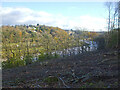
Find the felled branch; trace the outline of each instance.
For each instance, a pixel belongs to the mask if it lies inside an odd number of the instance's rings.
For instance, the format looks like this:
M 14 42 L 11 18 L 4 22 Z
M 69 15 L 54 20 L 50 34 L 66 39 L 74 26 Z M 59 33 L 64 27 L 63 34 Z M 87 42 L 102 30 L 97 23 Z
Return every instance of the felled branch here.
M 66 85 L 62 78 L 59 77 L 60 80 L 62 81 L 63 85 L 67 87 L 67 88 L 71 88 L 67 85 Z

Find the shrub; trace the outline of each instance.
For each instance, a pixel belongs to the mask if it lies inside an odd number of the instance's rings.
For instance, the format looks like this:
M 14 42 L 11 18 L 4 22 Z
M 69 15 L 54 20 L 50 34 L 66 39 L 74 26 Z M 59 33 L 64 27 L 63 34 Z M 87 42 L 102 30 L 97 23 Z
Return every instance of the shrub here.
M 60 55 L 56 53 L 55 52 L 54 58 L 56 58 L 60 57 Z
M 10 58 L 9 62 L 7 59 L 7 61 L 3 61 L 2 64 L 2 68 L 11 68 L 20 66 L 24 66 L 25 65 L 25 61 L 18 58 Z
M 105 49 L 105 40 L 104 36 L 100 35 L 102 36 L 97 37 L 94 39 L 98 46 L 97 48 L 98 50 Z
M 55 57 L 50 53 L 49 55 L 48 53 L 45 55 L 47 59 L 53 59 Z
M 52 54 L 45 53 L 47 54 L 41 53 L 38 57 L 39 62 L 40 61 L 43 61 L 47 59 L 49 59 L 58 58 L 59 56 L 59 55 L 55 53 L 54 57 Z
M 45 60 L 46 57 L 45 57 L 44 53 L 42 53 L 38 56 L 38 60 L 41 61 Z
M 33 56 L 29 55 L 26 55 L 24 58 L 25 63 L 26 61 L 26 65 L 33 63 L 32 62 Z
M 108 44 L 107 47 L 110 48 L 116 48 L 117 46 L 118 40 L 118 36 L 119 32 L 118 34 L 117 30 L 111 30 L 109 36 L 108 40 Z

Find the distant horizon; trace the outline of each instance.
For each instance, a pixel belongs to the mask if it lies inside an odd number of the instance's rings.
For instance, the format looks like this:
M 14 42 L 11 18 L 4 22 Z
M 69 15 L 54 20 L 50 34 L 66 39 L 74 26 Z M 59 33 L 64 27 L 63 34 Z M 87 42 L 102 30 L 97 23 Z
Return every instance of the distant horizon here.
M 108 32 L 106 31 L 101 31 L 103 30 L 98 31 L 92 30 L 88 30 L 84 28 L 85 29 L 81 28 L 77 28 L 79 29 L 62 29 L 65 30 L 72 31 L 70 30 L 76 31 L 77 30 L 84 31 L 97 32 Z M 23 24 L 19 25 L 21 24 L 17 25 L 19 24 L 15 25 L 1 25 L 0 27 L 3 26 L 15 26 L 13 27 L 18 26 L 25 26 L 23 25 L 27 26 L 31 25 L 36 26 L 38 25 L 36 24 L 29 24 L 29 25 Z M 54 27 L 56 26 L 52 26 L 46 25 L 44 26 L 50 27 Z M 45 25 L 39 24 L 38 22 L 39 26 L 43 26 Z M 63 28 L 57 27 L 61 29 Z
M 107 12 L 105 7 L 104 2 L 67 2 L 3 2 L 2 5 L 2 7 L 0 7 L 1 12 L 0 16 L 2 16 L 2 25 L 18 25 L 31 24 L 35 25 L 38 23 L 42 25 L 57 27 L 61 28 L 62 29 L 69 29 L 86 28 L 87 30 L 98 31 L 107 31 L 107 20 L 108 12 Z

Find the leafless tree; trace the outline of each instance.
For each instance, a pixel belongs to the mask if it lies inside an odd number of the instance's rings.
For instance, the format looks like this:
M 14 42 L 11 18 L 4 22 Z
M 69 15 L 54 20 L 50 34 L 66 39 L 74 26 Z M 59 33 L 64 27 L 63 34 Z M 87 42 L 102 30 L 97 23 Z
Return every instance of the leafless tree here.
M 108 16 L 108 35 L 111 27 L 110 23 L 111 25 L 111 14 L 113 7 L 113 3 L 111 2 L 106 2 L 105 5 L 107 8 L 109 13 Z
M 118 3 L 118 28 L 120 28 L 120 0 Z
M 119 14 L 118 16 L 119 12 L 118 14 L 119 8 L 119 2 L 115 2 L 114 5 L 113 20 L 112 25 L 112 29 L 115 28 L 115 24 L 116 24 L 118 28 L 119 23 L 118 20 L 119 22 L 118 18 L 119 20 Z M 118 26 L 117 24 L 118 23 Z

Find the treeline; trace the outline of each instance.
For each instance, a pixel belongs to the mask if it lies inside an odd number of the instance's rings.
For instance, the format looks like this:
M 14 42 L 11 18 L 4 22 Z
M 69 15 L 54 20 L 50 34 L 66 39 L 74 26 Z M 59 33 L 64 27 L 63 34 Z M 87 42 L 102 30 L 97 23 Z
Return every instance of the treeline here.
M 120 43 L 119 45 L 120 37 L 119 39 L 120 33 L 120 24 L 119 26 L 120 22 L 119 24 L 120 14 L 120 2 L 106 2 L 105 5 L 107 7 L 108 15 L 108 23 L 107 21 L 108 25 L 108 28 L 107 26 L 108 30 L 106 33 L 105 33 L 96 38 L 96 42 L 98 42 L 98 49 L 120 49 Z
M 13 67 L 26 65 L 32 63 L 32 60 L 35 55 L 39 55 L 39 61 L 46 59 L 55 58 L 59 56 L 60 55 L 57 55 L 56 51 L 61 50 L 63 50 L 63 53 L 66 53 L 65 49 L 75 47 L 83 46 L 88 45 L 83 42 L 86 39 L 92 39 L 93 37 L 93 36 L 97 35 L 96 33 L 92 33 L 85 31 L 71 31 L 71 34 L 66 32 L 66 31 L 61 29 L 57 27 L 51 27 L 43 25 L 32 26 L 26 26 L 18 25 L 16 26 L 2 26 L 2 58 L 7 60 L 3 62 L 3 68 Z M 53 55 L 52 53 L 54 50 L 55 54 Z M 82 39 L 83 41 L 81 41 Z
M 94 39 L 97 43 L 98 45 L 98 50 L 104 50 L 102 49 L 110 50 L 115 49 L 116 50 L 120 49 L 120 45 L 119 40 L 120 42 L 120 36 L 119 38 L 120 34 L 120 29 L 113 29 L 108 32 L 110 33 L 106 32 L 106 33 L 100 35 Z

